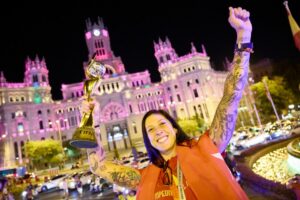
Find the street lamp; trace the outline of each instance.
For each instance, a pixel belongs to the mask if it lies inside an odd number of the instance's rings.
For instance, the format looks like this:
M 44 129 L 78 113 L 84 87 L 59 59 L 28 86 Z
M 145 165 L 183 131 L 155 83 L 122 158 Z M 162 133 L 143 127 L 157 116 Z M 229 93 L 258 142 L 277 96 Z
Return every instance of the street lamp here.
M 55 123 L 56 121 L 59 136 L 59 139 L 61 143 L 62 149 L 62 155 L 65 157 L 65 154 L 63 146 L 62 135 L 61 131 L 60 120 L 56 120 Z M 63 160 L 63 167 L 65 164 L 65 159 L 64 157 Z

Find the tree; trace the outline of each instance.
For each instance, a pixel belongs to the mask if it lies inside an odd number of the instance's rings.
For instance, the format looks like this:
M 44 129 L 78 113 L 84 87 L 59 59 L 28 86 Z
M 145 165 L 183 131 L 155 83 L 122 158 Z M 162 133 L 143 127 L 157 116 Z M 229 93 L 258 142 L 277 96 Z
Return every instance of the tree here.
M 62 162 L 64 158 L 64 155 L 62 154 L 63 150 L 61 143 L 57 141 L 50 139 L 46 139 L 48 140 L 36 141 L 32 141 L 26 142 L 25 147 L 25 151 L 27 155 L 31 160 L 33 164 L 58 163 Z
M 201 118 L 193 117 L 195 118 L 189 119 L 180 119 L 178 120 L 178 124 L 179 124 L 183 131 L 191 137 L 195 137 L 196 135 L 204 132 L 206 128 L 206 126 L 204 120 Z
M 268 77 L 263 77 L 263 80 L 265 80 L 277 111 L 279 115 L 282 114 L 286 114 L 287 112 L 288 105 L 295 102 L 295 97 L 291 89 L 287 87 L 287 85 L 283 78 L 284 77 L 274 76 L 272 80 L 269 80 Z M 266 93 L 266 89 L 262 81 L 259 82 L 252 85 L 251 86 L 251 90 L 253 91 L 257 107 L 259 109 L 262 122 L 265 123 L 276 120 L 276 118 L 272 105 L 268 99 Z

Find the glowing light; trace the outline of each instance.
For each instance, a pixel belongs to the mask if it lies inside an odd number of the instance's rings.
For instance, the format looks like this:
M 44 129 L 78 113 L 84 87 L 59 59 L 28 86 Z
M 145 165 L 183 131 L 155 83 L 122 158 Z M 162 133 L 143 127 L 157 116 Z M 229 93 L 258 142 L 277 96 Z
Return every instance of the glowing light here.
M 88 38 L 88 41 L 91 37 L 91 32 L 87 32 L 85 35 L 87 40 Z
M 109 36 L 108 35 L 108 31 L 104 29 L 103 28 L 102 32 L 105 37 Z
M 95 36 L 99 36 L 100 34 L 100 30 L 99 29 L 95 29 L 93 32 L 93 33 Z

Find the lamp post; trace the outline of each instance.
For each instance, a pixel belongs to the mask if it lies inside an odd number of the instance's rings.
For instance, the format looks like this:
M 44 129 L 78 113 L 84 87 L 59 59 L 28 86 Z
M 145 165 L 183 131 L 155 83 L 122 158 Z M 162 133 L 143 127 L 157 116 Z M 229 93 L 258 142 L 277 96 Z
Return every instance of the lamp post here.
M 63 146 L 62 135 L 61 131 L 60 120 L 56 120 L 55 123 L 56 121 L 59 136 L 59 139 L 61 144 L 62 150 L 62 154 L 64 158 L 65 156 L 65 154 Z M 65 160 L 63 157 L 63 167 L 65 164 Z
M 257 108 L 256 109 L 255 99 L 253 95 L 253 93 L 250 87 L 251 84 L 255 82 L 254 81 L 252 77 L 249 78 L 249 82 L 248 87 L 247 85 L 246 89 L 249 93 L 250 97 L 250 101 L 252 105 L 255 112 L 258 124 L 258 125 L 260 128 L 262 132 L 262 125 L 261 121 Z

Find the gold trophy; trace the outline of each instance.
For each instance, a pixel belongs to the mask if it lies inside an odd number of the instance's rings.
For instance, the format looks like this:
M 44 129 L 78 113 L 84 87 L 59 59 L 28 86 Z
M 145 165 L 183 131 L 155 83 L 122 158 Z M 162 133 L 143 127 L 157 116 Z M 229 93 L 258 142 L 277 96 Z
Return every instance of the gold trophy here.
M 70 146 L 71 145 L 78 148 L 94 148 L 98 146 L 96 138 L 95 130 L 93 126 L 93 108 L 89 113 L 85 113 L 82 118 L 79 127 L 76 129 L 70 142 Z M 114 68 L 108 65 L 105 65 L 99 62 L 98 62 L 93 58 L 89 63 L 87 67 L 85 72 L 87 76 L 88 79 L 84 82 L 84 91 L 88 101 L 91 100 L 91 94 L 95 85 L 102 79 L 107 69 L 111 70 L 113 74 L 115 72 Z

